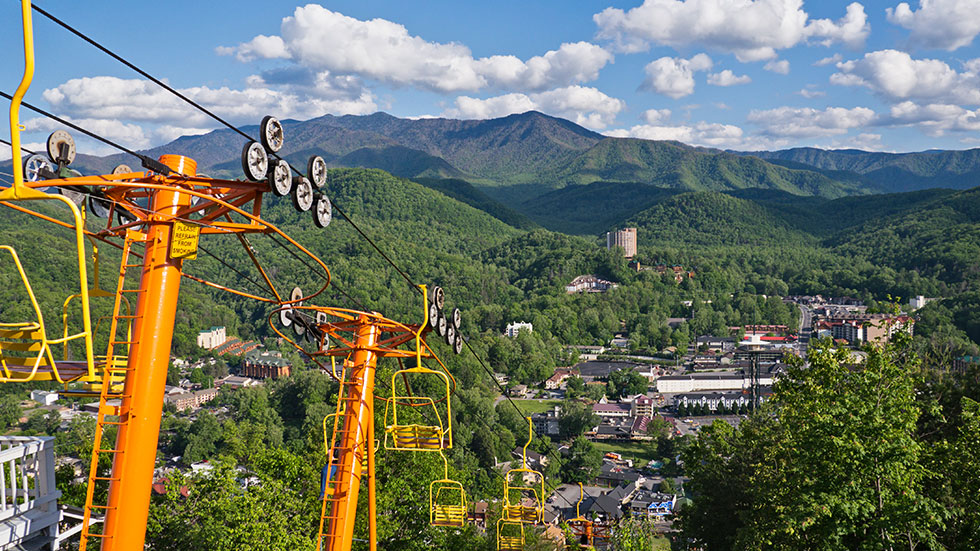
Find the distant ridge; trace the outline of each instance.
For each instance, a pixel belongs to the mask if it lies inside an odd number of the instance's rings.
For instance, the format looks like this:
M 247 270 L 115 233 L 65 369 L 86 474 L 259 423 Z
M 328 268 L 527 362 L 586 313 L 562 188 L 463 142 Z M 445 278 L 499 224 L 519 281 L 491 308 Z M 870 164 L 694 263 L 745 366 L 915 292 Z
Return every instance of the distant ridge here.
M 899 192 L 941 187 L 945 188 L 966 189 L 980 184 L 980 149 L 953 151 L 940 150 L 905 153 L 870 152 L 852 149 L 836 150 L 826 150 L 814 148 L 795 148 L 776 151 L 737 152 L 741 155 L 749 155 L 772 161 L 787 161 L 825 171 L 850 172 L 861 178 L 877 192 Z

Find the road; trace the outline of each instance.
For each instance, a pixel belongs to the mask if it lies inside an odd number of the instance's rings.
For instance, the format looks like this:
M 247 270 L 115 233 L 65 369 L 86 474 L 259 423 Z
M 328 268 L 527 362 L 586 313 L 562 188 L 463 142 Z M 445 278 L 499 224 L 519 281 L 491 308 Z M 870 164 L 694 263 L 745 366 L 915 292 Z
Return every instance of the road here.
M 806 357 L 806 353 L 812 332 L 812 314 L 810 309 L 806 306 L 801 304 L 797 304 L 801 312 L 801 320 L 799 332 L 798 350 L 799 350 L 801 357 Z

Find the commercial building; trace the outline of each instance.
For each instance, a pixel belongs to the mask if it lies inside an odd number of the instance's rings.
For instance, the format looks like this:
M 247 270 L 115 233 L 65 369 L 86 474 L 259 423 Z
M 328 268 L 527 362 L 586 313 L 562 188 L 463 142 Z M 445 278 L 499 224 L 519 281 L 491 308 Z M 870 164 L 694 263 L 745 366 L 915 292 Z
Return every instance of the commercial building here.
M 507 325 L 505 331 L 505 336 L 513 338 L 518 336 L 520 330 L 526 330 L 530 333 L 533 332 L 533 324 L 526 322 L 515 322 Z
M 212 349 L 224 343 L 227 339 L 225 327 L 214 326 L 207 330 L 199 332 L 197 339 L 197 344 L 199 348 Z
M 269 351 L 260 353 L 253 351 L 245 355 L 240 374 L 246 377 L 255 378 L 259 379 L 288 377 L 291 373 L 291 365 L 287 360 L 283 359 L 280 352 Z
M 606 236 L 607 240 L 607 248 L 612 249 L 615 247 L 621 247 L 624 251 L 625 258 L 632 258 L 636 255 L 637 249 L 637 228 L 626 228 L 612 232 L 607 232 Z

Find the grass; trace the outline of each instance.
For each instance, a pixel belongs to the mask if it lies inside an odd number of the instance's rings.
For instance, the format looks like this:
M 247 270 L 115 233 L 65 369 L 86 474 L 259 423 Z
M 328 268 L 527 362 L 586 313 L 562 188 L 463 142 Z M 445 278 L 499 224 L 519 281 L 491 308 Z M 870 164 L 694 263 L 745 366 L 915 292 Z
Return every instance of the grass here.
M 633 459 L 637 466 L 645 466 L 649 461 L 657 459 L 653 453 L 649 453 L 644 443 L 630 442 L 593 442 L 596 448 L 604 454 L 609 452 L 618 453 L 622 455 L 624 459 Z
M 561 404 L 561 400 L 515 400 L 514 401 L 525 415 L 530 415 L 536 413 L 543 413 L 547 411 L 553 410 L 554 407 Z
M 653 551 L 670 551 L 671 547 L 670 540 L 663 536 L 659 536 L 654 538 L 653 545 Z

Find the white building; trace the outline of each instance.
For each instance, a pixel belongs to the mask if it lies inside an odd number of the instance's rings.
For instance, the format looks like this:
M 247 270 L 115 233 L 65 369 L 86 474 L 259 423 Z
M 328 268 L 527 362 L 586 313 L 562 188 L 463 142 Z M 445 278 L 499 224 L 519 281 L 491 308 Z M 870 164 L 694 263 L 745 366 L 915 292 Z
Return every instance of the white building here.
M 53 391 L 33 390 L 30 395 L 31 400 L 39 403 L 44 406 L 48 406 L 53 404 L 57 401 L 59 397 L 58 393 Z
M 750 388 L 752 384 L 752 379 L 741 374 L 709 374 L 699 374 L 668 376 L 664 376 L 657 379 L 657 392 L 671 394 L 709 391 L 738 390 Z M 757 382 L 763 386 L 769 386 L 773 384 L 773 376 L 769 374 L 761 374 Z
M 202 348 L 211 349 L 221 345 L 227 340 L 225 327 L 212 327 L 208 330 L 199 332 L 197 339 L 197 345 Z
M 533 332 L 533 327 L 531 323 L 523 322 L 515 322 L 507 325 L 505 331 L 505 336 L 513 338 L 517 336 L 521 330 L 525 330 L 529 333 Z

